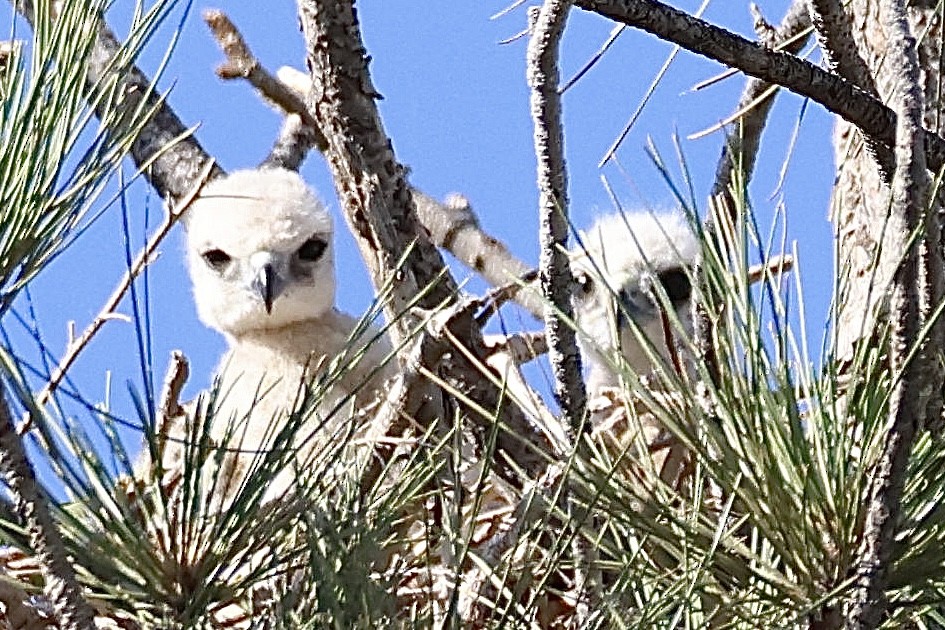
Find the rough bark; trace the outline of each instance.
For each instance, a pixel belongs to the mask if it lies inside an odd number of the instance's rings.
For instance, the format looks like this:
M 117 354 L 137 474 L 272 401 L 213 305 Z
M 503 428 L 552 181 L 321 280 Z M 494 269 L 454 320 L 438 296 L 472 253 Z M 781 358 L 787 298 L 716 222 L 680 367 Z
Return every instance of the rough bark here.
M 832 217 L 837 229 L 842 284 L 835 353 L 840 360 L 850 359 L 858 341 L 869 338 L 875 316 L 885 317 L 884 301 L 900 256 L 891 240 L 891 231 L 883 229 L 888 215 L 890 190 L 866 149 L 862 133 L 846 121 L 840 120 L 836 127 L 835 146 L 838 174 L 832 202 Z M 925 128 L 937 133 L 941 130 L 941 80 L 938 70 L 941 57 L 941 22 L 931 8 L 911 7 L 907 11 L 913 34 L 928 32 L 919 44 L 920 79 L 927 105 L 923 116 Z M 851 32 L 861 55 L 872 73 L 879 97 L 886 99 L 890 95 L 895 77 L 885 59 L 889 42 L 879 20 L 879 2 L 875 0 L 854 0 L 848 4 L 849 19 L 855 27 Z M 932 251 L 942 252 L 937 219 L 929 243 Z M 934 274 L 929 278 L 930 284 L 941 284 Z M 941 168 L 930 161 L 929 165 L 936 169 Z
M 531 106 L 538 171 L 541 249 L 539 275 L 542 292 L 547 301 L 544 311 L 544 320 L 555 384 L 555 394 L 573 437 L 583 422 L 586 403 L 586 395 L 581 370 L 581 361 L 574 328 L 569 324 L 575 318 L 571 298 L 573 281 L 567 249 L 569 231 L 567 186 L 560 96 L 558 92 L 558 48 L 570 6 L 568 1 L 547 1 L 541 8 L 534 26 L 527 54 L 528 83 L 531 89 Z
M 874 96 L 878 95 L 872 75 L 865 61 L 859 52 L 853 33 L 852 22 L 848 17 L 841 0 L 810 0 L 809 4 L 811 21 L 828 68 Z M 865 137 L 866 149 L 876 162 L 884 181 L 888 181 L 891 176 L 894 165 L 892 150 L 870 137 Z
M 928 374 L 936 358 L 928 353 L 928 346 L 910 361 L 905 360 L 918 340 L 922 324 L 919 246 L 911 240 L 922 223 L 927 201 L 929 182 L 921 141 L 923 101 L 915 39 L 910 32 L 904 0 L 885 0 L 880 3 L 881 25 L 888 47 L 884 65 L 890 74 L 890 102 L 898 117 L 890 215 L 890 240 L 895 249 L 906 254 L 895 270 L 891 312 L 894 322 L 889 352 L 890 369 L 896 379 L 889 406 L 889 426 L 880 460 L 874 473 L 857 578 L 857 588 L 847 625 L 852 630 L 877 628 L 881 623 L 888 607 L 886 588 L 895 538 L 900 522 L 901 501 L 911 447 L 926 408 Z
M 347 221 L 355 236 L 374 283 L 379 290 L 390 285 L 390 298 L 385 308 L 394 344 L 407 346 L 415 327 L 415 318 L 407 311 L 415 306 L 431 311 L 458 301 L 457 287 L 425 229 L 420 225 L 403 166 L 398 163 L 382 125 L 375 102 L 379 95 L 372 85 L 353 3 L 324 0 L 300 0 L 298 5 L 312 79 L 310 107 L 328 141 L 326 156 Z M 464 309 L 450 320 L 445 335 L 456 347 L 439 366 L 439 373 L 461 399 L 472 400 L 502 420 L 506 430 L 500 431 L 497 440 L 498 450 L 534 476 L 544 468 L 548 446 L 542 443 L 519 409 L 506 403 L 500 390 L 484 375 L 486 351 L 480 328 L 473 314 Z M 491 420 L 472 412 L 472 420 L 486 431 Z M 516 478 L 510 467 L 501 472 L 509 480 Z

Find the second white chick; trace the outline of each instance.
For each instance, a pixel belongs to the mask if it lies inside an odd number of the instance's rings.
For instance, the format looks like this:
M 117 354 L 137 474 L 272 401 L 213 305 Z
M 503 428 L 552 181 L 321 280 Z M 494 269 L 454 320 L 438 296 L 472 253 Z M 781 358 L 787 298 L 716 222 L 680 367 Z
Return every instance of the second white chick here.
M 619 380 L 609 353 L 618 350 L 629 368 L 643 376 L 654 368 L 652 358 L 654 354 L 670 365 L 673 328 L 667 329 L 656 288 L 659 284 L 686 332 L 691 331 L 692 268 L 699 256 L 700 244 L 685 217 L 678 213 L 658 214 L 639 212 L 602 216 L 582 237 L 583 248 L 574 254 L 573 268 L 577 286 L 574 304 L 582 353 L 588 368 L 588 391 L 593 394 L 602 388 L 619 386 Z M 652 348 L 649 353 L 634 331 L 631 321 Z
M 305 386 L 324 374 L 330 362 L 351 347 L 364 348 L 378 332 L 371 328 L 352 342 L 357 320 L 335 308 L 335 278 L 332 221 L 326 209 L 295 172 L 272 168 L 238 171 L 208 184 L 185 214 L 188 263 L 198 312 L 202 322 L 226 335 L 229 347 L 217 370 L 219 392 L 211 436 L 220 445 L 234 419 L 237 425 L 226 446 L 247 452 L 240 458 L 244 465 L 256 450 L 264 449 L 299 404 Z M 377 398 L 380 384 L 394 373 L 384 361 L 391 348 L 383 336 L 366 348 L 364 356 L 342 375 L 309 416 L 297 439 L 302 440 L 318 430 L 333 431 L 350 418 L 350 401 L 337 410 L 333 419 L 327 417 L 345 397 L 353 396 L 353 408 L 358 409 Z M 269 493 L 282 489 L 290 481 L 283 479 Z M 300 457 L 314 446 L 300 448 Z

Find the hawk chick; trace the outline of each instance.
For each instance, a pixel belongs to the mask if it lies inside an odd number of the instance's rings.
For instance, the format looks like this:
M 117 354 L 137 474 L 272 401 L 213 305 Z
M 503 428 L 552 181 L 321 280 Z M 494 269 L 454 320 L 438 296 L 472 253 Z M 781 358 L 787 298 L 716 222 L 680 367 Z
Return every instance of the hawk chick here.
M 275 168 L 239 171 L 208 184 L 185 214 L 188 264 L 200 320 L 227 336 L 229 347 L 218 367 L 219 395 L 211 437 L 221 441 L 231 418 L 241 423 L 236 434 L 242 451 L 263 448 L 285 418 L 297 407 L 302 385 L 322 375 L 330 361 L 352 347 L 362 349 L 377 332 L 372 330 L 351 341 L 358 320 L 335 309 L 335 274 L 333 260 L 332 223 L 328 212 L 295 172 Z M 391 374 L 384 361 L 390 346 L 382 339 L 366 348 L 364 356 L 331 387 L 330 394 L 321 400 L 309 423 L 325 421 L 323 416 L 347 396 L 355 395 L 355 408 L 361 408 L 376 396 L 377 385 Z
M 690 302 L 692 292 L 691 269 L 699 254 L 700 246 L 685 217 L 677 213 L 658 215 L 641 212 L 630 214 L 621 213 L 602 217 L 582 236 L 583 248 L 574 255 L 574 274 L 577 281 L 575 308 L 582 351 L 589 366 L 588 389 L 593 393 L 604 387 L 615 387 L 620 383 L 606 354 L 612 349 L 619 349 L 629 368 L 641 375 L 653 369 L 651 357 L 653 353 L 668 361 L 670 357 L 671 330 L 667 330 L 656 288 L 659 284 L 686 330 L 691 329 Z M 649 353 L 633 330 L 632 322 L 653 349 Z

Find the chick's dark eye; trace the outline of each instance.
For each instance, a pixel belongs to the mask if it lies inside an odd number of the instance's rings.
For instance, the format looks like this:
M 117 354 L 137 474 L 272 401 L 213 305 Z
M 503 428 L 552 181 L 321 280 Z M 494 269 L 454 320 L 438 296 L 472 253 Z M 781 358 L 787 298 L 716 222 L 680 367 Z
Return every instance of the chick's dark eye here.
M 305 242 L 297 251 L 298 258 L 303 261 L 314 262 L 321 258 L 327 247 L 327 242 L 321 238 L 317 237 L 312 237 Z
M 684 269 L 679 267 L 675 267 L 660 272 L 657 277 L 670 301 L 674 305 L 678 305 L 686 301 L 690 298 L 692 291 L 691 283 L 688 275 Z
M 219 249 L 213 249 L 203 252 L 202 256 L 208 265 L 215 269 L 219 270 L 226 266 L 231 261 L 231 257 L 225 252 Z
M 587 274 L 582 273 L 577 275 L 575 279 L 581 296 L 587 296 L 593 291 L 594 287 L 593 279 Z

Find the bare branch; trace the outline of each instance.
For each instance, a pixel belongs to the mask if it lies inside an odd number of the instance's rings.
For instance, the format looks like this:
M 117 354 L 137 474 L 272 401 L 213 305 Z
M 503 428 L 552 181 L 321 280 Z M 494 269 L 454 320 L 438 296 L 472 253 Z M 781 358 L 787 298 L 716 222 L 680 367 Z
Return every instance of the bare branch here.
M 851 28 L 853 23 L 841 0 L 809 0 L 809 15 L 829 69 L 873 95 L 878 97 L 878 92 L 872 75 L 865 61 L 859 53 Z M 893 153 L 890 149 L 867 135 L 866 140 L 867 149 L 875 161 L 884 180 L 888 182 L 894 169 Z
M 31 547 L 42 568 L 45 594 L 52 604 L 58 618 L 60 627 L 78 630 L 87 630 L 94 627 L 94 613 L 84 598 L 55 522 L 48 507 L 45 495 L 27 458 L 22 439 L 16 432 L 2 383 L 0 386 L 0 469 L 13 496 L 15 509 L 29 535 Z
M 571 0 L 545 0 L 535 18 L 527 51 L 527 78 L 531 90 L 530 103 L 533 122 L 539 196 L 540 226 L 540 253 L 539 280 L 545 300 L 544 319 L 549 358 L 554 376 L 554 394 L 559 403 L 571 448 L 579 448 L 581 430 L 585 426 L 587 398 L 575 330 L 572 326 L 574 315 L 571 301 L 573 281 L 567 247 L 569 229 L 566 168 L 565 164 L 558 59 L 560 41 L 571 6 Z M 592 554 L 579 532 L 573 537 L 575 613 L 573 622 L 576 627 L 583 627 L 589 618 L 591 602 L 588 575 Z M 568 515 L 567 526 L 579 530 L 582 520 L 580 511 L 568 497 L 570 493 L 562 492 L 561 502 Z
M 736 132 L 728 134 L 719 160 L 711 193 L 713 208 L 706 221 L 706 230 L 714 246 L 719 247 L 721 242 L 714 228 L 714 212 L 725 211 L 729 216 L 727 220 L 735 223 L 731 215 L 739 205 L 734 188 L 737 181 L 741 189 L 746 189 L 753 173 L 761 138 L 777 93 L 772 84 L 757 78 L 748 78 L 735 111 L 744 112 L 739 118 Z M 795 0 L 778 28 L 766 32 L 769 38 L 764 45 L 794 54 L 801 51 L 808 38 L 800 35 L 811 25 L 805 0 Z M 707 310 L 708 306 L 716 301 L 708 285 L 703 285 L 703 299 L 693 303 L 693 316 L 695 344 L 700 358 L 706 365 L 709 373 L 716 382 L 719 370 L 713 337 L 715 331 Z M 763 30 L 757 26 L 759 19 L 756 15 L 756 30 Z
M 180 395 L 189 377 L 190 371 L 189 363 L 181 351 L 175 350 L 172 354 L 164 380 L 159 401 L 157 424 L 157 453 L 163 453 L 174 424 L 185 412 L 180 403 Z M 158 458 L 156 462 L 162 462 Z
M 863 132 L 890 147 L 895 145 L 896 114 L 862 89 L 840 77 L 787 53 L 772 51 L 763 46 L 654 0 L 575 0 L 575 5 L 653 34 L 665 40 L 760 79 L 781 85 L 796 93 L 811 99 L 860 128 Z M 921 130 L 926 159 L 930 168 L 937 170 L 945 166 L 945 139 L 927 130 Z
M 728 196 L 733 182 L 733 176 L 737 171 L 742 174 L 746 186 L 753 172 L 761 137 L 775 99 L 775 92 L 759 101 L 762 96 L 770 91 L 771 83 L 755 78 L 750 78 L 746 83 L 736 109 L 746 113 L 739 118 L 737 131 L 728 135 L 717 167 L 716 176 L 711 193 L 712 196 L 723 195 Z M 792 42 L 782 49 L 792 54 L 800 52 L 808 38 L 797 36 L 811 25 L 806 6 L 807 0 L 795 0 L 779 27 L 774 31 L 770 47 L 774 48 L 786 42 Z
M 889 99 L 897 115 L 895 161 L 890 218 L 894 246 L 905 255 L 894 276 L 891 315 L 894 319 L 889 352 L 890 369 L 895 378 L 889 405 L 889 425 L 880 459 L 875 470 L 857 570 L 856 590 L 846 627 L 852 629 L 873 629 L 880 625 L 887 609 L 886 587 L 895 538 L 901 516 L 901 502 L 909 456 L 916 433 L 923 422 L 928 399 L 932 395 L 940 395 L 941 387 L 933 389 L 927 375 L 934 372 L 934 363 L 940 348 L 929 349 L 928 344 L 907 363 L 907 357 L 919 340 L 921 330 L 919 249 L 912 236 L 921 232 L 929 191 L 929 180 L 922 148 L 923 93 L 920 84 L 920 70 L 915 39 L 910 32 L 904 0 L 886 0 L 880 3 L 881 22 L 888 41 L 885 63 L 889 64 L 891 76 L 898 78 Z
M 198 196 L 201 189 L 215 170 L 214 161 L 208 161 L 194 188 L 174 206 L 169 208 L 164 220 L 137 257 L 92 323 L 85 329 L 80 337 L 71 341 L 64 355 L 53 371 L 49 381 L 37 396 L 38 404 L 43 405 L 48 402 L 71 366 L 107 321 L 114 318 L 117 307 L 135 279 L 152 261 L 157 248 L 180 218 L 182 214 L 194 199 Z M 26 421 L 18 430 L 21 435 L 30 429 L 30 422 Z
M 203 17 L 227 58 L 217 69 L 218 76 L 223 79 L 245 79 L 260 93 L 282 111 L 298 115 L 306 127 L 315 148 L 322 152 L 327 151 L 327 140 L 320 130 L 317 122 L 298 93 L 264 68 L 250 50 L 242 35 L 224 12 L 214 9 L 204 11 Z
M 529 362 L 546 353 L 548 349 L 546 338 L 543 332 L 526 332 L 513 335 L 494 335 L 486 336 L 484 340 L 490 356 L 497 353 L 506 354 L 518 366 Z
M 329 142 L 325 156 L 333 173 L 340 201 L 376 288 L 380 289 L 392 281 L 391 299 L 385 310 L 389 321 L 395 322 L 390 332 L 395 346 L 406 341 L 415 325 L 412 317 L 401 317 L 419 294 L 423 296 L 417 306 L 429 310 L 455 299 L 456 284 L 448 273 L 440 255 L 420 227 L 403 166 L 397 162 L 376 108 L 375 100 L 380 96 L 371 82 L 356 16 L 349 2 L 331 4 L 314 0 L 301 0 L 299 4 L 301 23 L 307 46 L 310 71 L 319 78 L 322 89 L 313 95 L 312 110 Z M 409 252 L 403 265 L 398 266 L 404 252 Z
M 449 251 L 467 266 L 481 275 L 494 286 L 501 287 L 528 274 L 533 269 L 513 255 L 505 244 L 484 231 L 467 199 L 459 195 L 451 195 L 442 204 L 417 190 L 413 189 L 418 216 L 436 245 Z M 519 290 L 514 291 L 513 299 L 537 317 L 542 317 L 543 303 L 537 289 L 522 285 Z
M 277 139 L 265 160 L 259 165 L 263 167 L 275 167 L 298 171 L 308 154 L 315 146 L 316 136 L 309 126 L 305 124 L 297 114 L 288 114 L 285 119 Z
M 374 101 L 379 95 L 372 84 L 356 15 L 351 1 L 298 0 L 299 14 L 308 53 L 308 66 L 322 89 L 313 90 L 311 108 L 329 142 L 325 156 L 332 172 L 343 209 L 376 288 L 390 287 L 386 308 L 393 345 L 406 347 L 416 330 L 416 317 L 405 312 L 414 305 L 431 312 L 453 304 L 461 308 L 450 316 L 443 334 L 454 346 L 437 367 L 440 375 L 456 394 L 457 403 L 469 399 L 501 418 L 504 426 L 496 441 L 503 456 L 534 476 L 546 465 L 548 449 L 517 407 L 509 404 L 491 380 L 482 379 L 486 354 L 481 331 L 471 310 L 457 303 L 458 290 L 439 253 L 420 224 L 403 166 L 398 163 L 385 133 Z M 487 422 L 478 429 L 489 432 L 493 423 L 470 408 L 472 420 Z M 509 478 L 517 476 L 511 465 L 502 473 Z M 400 354 L 402 364 L 408 358 Z
M 571 299 L 573 281 L 567 249 L 569 230 L 567 191 L 560 98 L 558 90 L 558 47 L 571 3 L 564 0 L 546 0 L 540 10 L 532 32 L 527 54 L 528 83 L 531 89 L 531 109 L 534 126 L 535 151 L 538 162 L 539 203 L 541 215 L 540 241 L 541 247 L 539 277 L 542 293 L 548 302 L 543 310 L 550 357 L 555 379 L 555 394 L 574 437 L 584 420 L 586 396 L 575 332 L 569 323 L 574 320 Z

